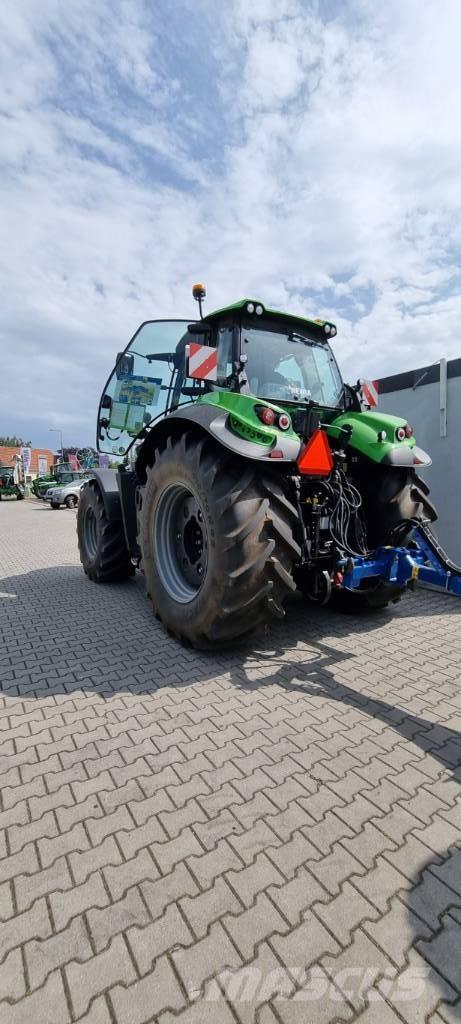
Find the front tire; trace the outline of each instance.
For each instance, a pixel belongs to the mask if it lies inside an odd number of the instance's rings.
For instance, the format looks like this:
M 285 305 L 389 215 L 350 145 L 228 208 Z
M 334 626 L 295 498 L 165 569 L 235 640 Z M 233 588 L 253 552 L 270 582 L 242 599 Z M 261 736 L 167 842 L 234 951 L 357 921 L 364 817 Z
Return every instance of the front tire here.
M 102 496 L 96 481 L 90 481 L 81 489 L 77 518 L 77 530 L 80 558 L 85 572 L 92 581 L 99 582 L 113 582 L 123 580 L 133 575 L 135 571 L 126 544 L 121 521 L 112 521 L 107 517 Z
M 71 495 L 65 499 L 65 504 L 68 509 L 73 509 L 77 506 L 78 500 L 75 496 Z
M 284 617 L 283 602 L 287 594 L 296 589 L 291 569 L 300 556 L 300 549 L 293 536 L 293 528 L 297 520 L 296 510 L 285 495 L 279 481 L 258 463 L 245 462 L 207 438 L 202 438 L 191 432 L 176 441 L 168 440 L 166 448 L 155 452 L 154 465 L 147 470 L 147 482 L 141 493 L 138 511 L 139 539 L 147 591 L 157 615 L 169 631 L 182 641 L 201 649 L 208 649 L 243 640 L 278 617 Z

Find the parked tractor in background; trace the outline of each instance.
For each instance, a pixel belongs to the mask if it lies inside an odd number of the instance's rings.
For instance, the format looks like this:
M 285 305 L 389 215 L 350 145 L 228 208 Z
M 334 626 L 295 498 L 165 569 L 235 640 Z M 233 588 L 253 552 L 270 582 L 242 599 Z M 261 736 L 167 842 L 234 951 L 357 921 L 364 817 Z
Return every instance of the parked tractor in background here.
M 73 469 L 69 463 L 58 463 L 53 469 L 51 473 L 38 477 L 32 482 L 31 487 L 34 495 L 38 498 L 44 498 L 47 491 L 52 487 L 58 487 L 65 486 L 75 481 L 80 481 L 84 478 L 85 474 L 84 470 Z
M 0 466 L 0 500 L 7 497 L 14 497 L 18 500 L 23 500 L 25 494 L 24 475 L 21 471 L 20 467 L 8 466 Z
M 117 362 L 102 392 L 97 423 L 97 448 L 115 458 L 131 457 L 131 467 L 94 471 L 93 478 L 82 488 L 78 511 L 78 540 L 82 565 L 90 579 L 99 582 L 127 579 L 139 565 L 155 613 L 172 635 L 201 649 L 242 641 L 284 614 L 285 597 L 298 588 L 310 602 L 326 604 L 333 596 L 356 607 L 380 608 L 400 597 L 417 575 L 413 534 L 437 517 L 425 484 L 416 471 L 431 464 L 429 456 L 418 447 L 407 420 L 375 411 L 373 384 L 344 384 L 330 342 L 337 333 L 334 323 L 271 310 L 251 298 L 202 316 L 203 286 L 194 286 L 193 294 L 200 304 L 200 320 L 150 320 L 141 325 Z

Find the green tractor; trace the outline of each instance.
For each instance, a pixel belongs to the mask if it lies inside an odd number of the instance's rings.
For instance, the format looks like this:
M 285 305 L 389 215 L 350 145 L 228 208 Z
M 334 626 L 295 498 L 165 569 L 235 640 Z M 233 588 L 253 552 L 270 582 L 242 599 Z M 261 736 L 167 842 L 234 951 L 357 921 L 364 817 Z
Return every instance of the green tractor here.
M 65 486 L 77 480 L 83 479 L 84 471 L 72 469 L 70 463 L 59 463 L 54 467 L 53 472 L 36 478 L 31 485 L 32 491 L 36 498 L 43 499 L 48 489 L 54 486 Z
M 18 500 L 23 500 L 25 495 L 25 488 L 22 474 L 15 472 L 14 466 L 0 466 L 0 499 L 7 497 L 14 497 Z
M 436 518 L 426 485 L 415 472 L 432 461 L 416 444 L 407 420 L 375 412 L 373 384 L 345 385 L 329 342 L 337 332 L 333 323 L 275 311 L 250 298 L 203 316 L 204 287 L 198 284 L 192 291 L 199 303 L 200 320 L 150 320 L 141 325 L 123 353 L 119 353 L 100 400 L 97 429 L 98 450 L 121 462 L 119 469 L 98 469 L 81 492 L 78 513 L 78 538 L 81 562 L 88 577 L 97 582 L 124 580 L 140 567 L 154 612 L 173 636 L 200 649 L 214 648 L 244 640 L 283 614 L 285 598 L 298 588 L 311 602 L 325 604 L 333 597 L 355 607 L 381 607 L 399 598 L 416 573 L 396 570 L 388 551 L 408 552 L 414 529 Z

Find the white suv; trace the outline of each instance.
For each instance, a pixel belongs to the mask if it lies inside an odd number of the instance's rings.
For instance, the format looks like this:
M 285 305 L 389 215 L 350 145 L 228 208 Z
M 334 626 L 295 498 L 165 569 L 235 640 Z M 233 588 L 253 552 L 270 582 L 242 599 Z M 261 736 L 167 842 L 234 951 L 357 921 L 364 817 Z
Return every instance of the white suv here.
M 69 508 L 75 508 L 78 503 L 80 490 L 90 477 L 83 479 L 75 480 L 68 484 L 60 486 L 54 486 L 48 489 L 43 498 L 50 503 L 52 509 L 58 509 L 62 506 Z

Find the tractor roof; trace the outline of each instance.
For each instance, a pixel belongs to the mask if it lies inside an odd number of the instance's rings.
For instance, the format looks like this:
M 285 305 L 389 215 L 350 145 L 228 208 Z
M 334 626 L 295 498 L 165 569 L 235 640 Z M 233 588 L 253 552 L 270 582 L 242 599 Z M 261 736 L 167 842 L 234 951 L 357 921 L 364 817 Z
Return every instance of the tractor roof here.
M 327 341 L 331 336 L 336 334 L 336 326 L 333 322 L 320 319 L 313 319 L 276 310 L 265 307 L 258 299 L 250 298 L 243 298 L 232 304 L 206 314 L 203 318 L 207 321 L 214 321 L 228 314 L 244 312 L 249 304 L 253 304 L 254 307 L 262 305 L 265 315 L 271 318 L 293 324 L 297 324 L 301 327 L 307 328 L 320 340 Z M 256 323 L 259 316 L 255 316 Z

